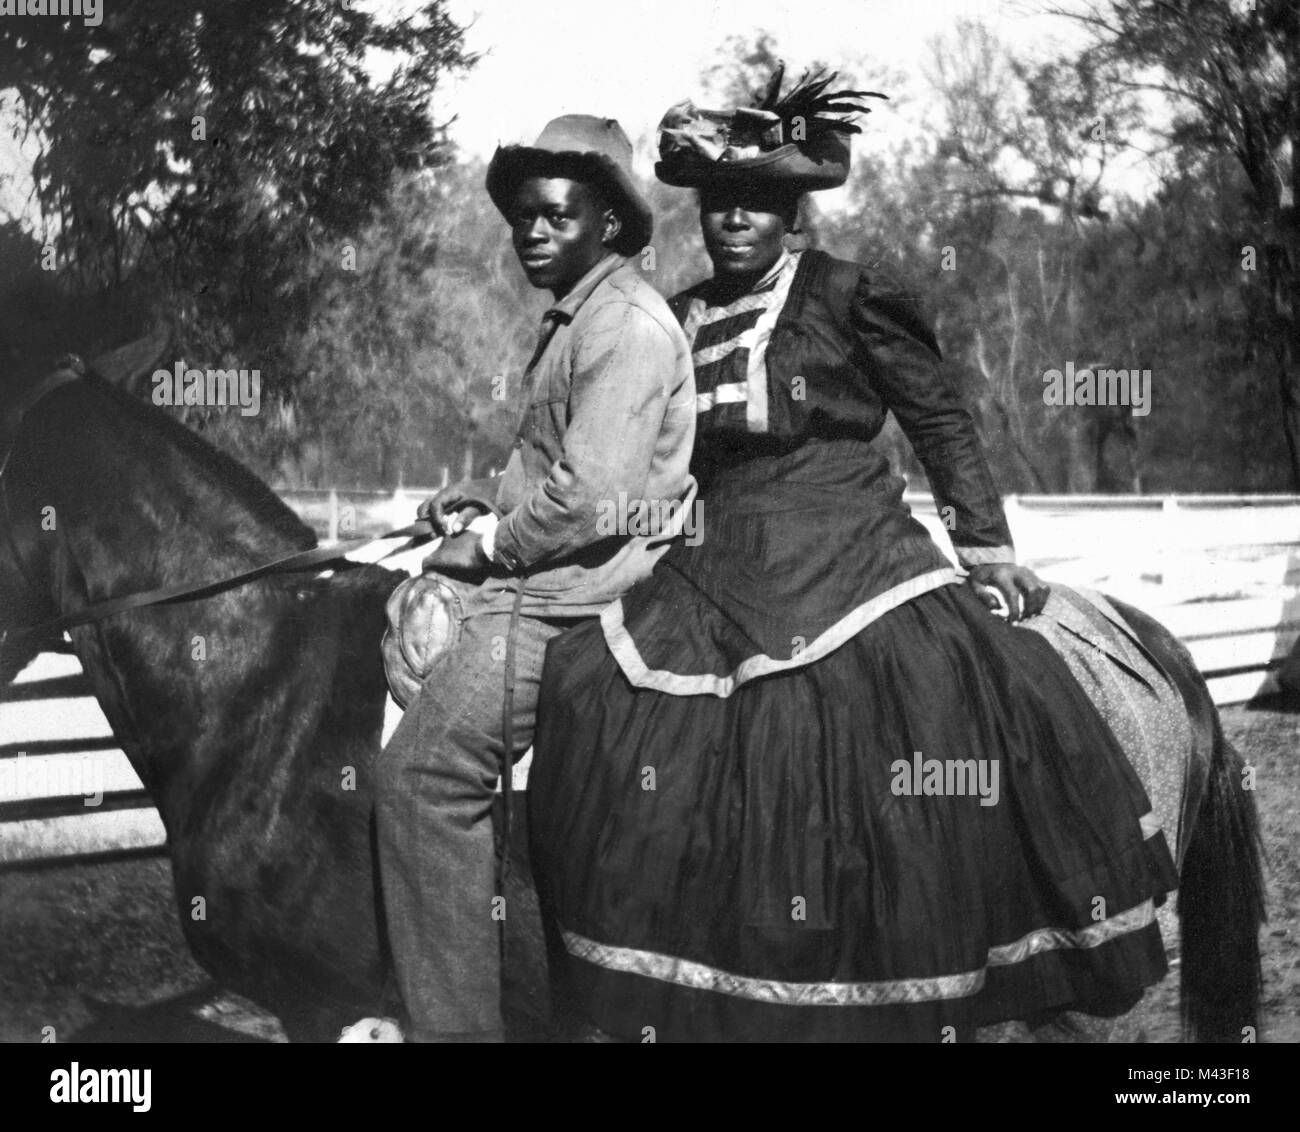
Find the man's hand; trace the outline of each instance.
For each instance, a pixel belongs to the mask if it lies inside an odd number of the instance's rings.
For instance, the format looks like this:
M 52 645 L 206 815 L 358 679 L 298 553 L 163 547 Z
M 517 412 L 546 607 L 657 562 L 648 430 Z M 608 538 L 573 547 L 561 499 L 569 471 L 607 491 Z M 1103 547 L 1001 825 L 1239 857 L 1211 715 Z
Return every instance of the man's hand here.
M 1010 563 L 976 565 L 970 572 L 968 580 L 974 587 L 978 596 L 993 611 L 999 607 L 993 591 L 1001 594 L 1008 610 L 1008 621 L 1013 622 L 1042 612 L 1051 590 L 1031 569 Z
M 475 519 L 488 512 L 479 502 L 492 495 L 490 481 L 469 480 L 447 486 L 421 504 L 417 510 L 417 517 L 430 520 L 437 535 L 458 534 Z
M 485 575 L 490 564 L 482 549 L 482 538 L 476 534 L 465 533 L 454 537 L 444 537 L 438 548 L 423 560 L 422 569 L 465 579 L 479 579 Z

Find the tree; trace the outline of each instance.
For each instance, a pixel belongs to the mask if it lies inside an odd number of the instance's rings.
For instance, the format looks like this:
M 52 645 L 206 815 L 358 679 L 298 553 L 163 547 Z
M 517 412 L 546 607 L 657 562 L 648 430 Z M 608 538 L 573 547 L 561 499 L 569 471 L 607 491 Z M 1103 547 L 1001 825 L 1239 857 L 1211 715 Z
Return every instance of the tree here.
M 941 243 L 950 250 L 949 290 L 956 301 L 949 338 L 983 379 L 972 396 L 1009 482 L 1041 490 L 1050 485 L 1074 491 L 1099 489 L 1093 415 L 1073 409 L 1067 413 L 1043 413 L 1041 373 L 1084 355 L 1104 357 L 1106 330 L 1089 316 L 1092 297 L 1082 258 L 1104 237 L 1098 227 L 1111 217 L 1104 205 L 1108 165 L 1134 123 L 1136 112 L 1131 96 L 1113 88 L 1094 59 L 1055 58 L 1032 64 L 1014 59 L 986 26 L 961 20 L 950 38 L 935 40 L 929 78 L 943 111 L 929 182 L 939 199 L 931 210 Z
M 134 284 L 170 294 L 183 345 L 210 356 L 235 349 L 282 375 L 289 394 L 295 367 L 282 351 L 285 335 L 306 325 L 316 285 L 301 269 L 318 243 L 359 227 L 385 194 L 395 172 L 441 161 L 447 152 L 443 131 L 429 118 L 429 99 L 443 73 L 473 63 L 442 0 L 431 0 L 413 17 L 392 22 L 335 0 L 194 0 L 180 7 L 171 0 L 114 0 L 96 27 L 74 19 L 6 19 L 0 22 L 0 91 L 11 91 L 22 131 L 41 143 L 32 175 L 43 216 L 41 242 L 55 248 L 67 285 L 86 294 Z M 388 80 L 375 83 L 365 66 L 374 51 L 390 52 L 399 63 Z
M 528 285 L 511 247 L 508 229 L 485 192 L 483 163 L 469 162 L 399 176 L 387 200 L 357 236 L 322 251 L 313 269 L 323 280 L 316 319 L 293 347 L 310 377 L 293 405 L 294 426 L 303 443 L 275 469 L 278 481 L 290 484 L 436 485 L 444 468 L 452 478 L 472 478 L 505 464 L 518 418 L 519 377 L 535 342 L 545 298 Z
M 1154 92 L 1168 100 L 1175 114 L 1163 137 L 1188 165 L 1202 166 L 1223 151 L 1234 155 L 1248 184 L 1249 227 L 1226 270 L 1242 270 L 1251 325 L 1271 358 L 1280 400 L 1293 489 L 1300 490 L 1300 221 L 1296 215 L 1300 196 L 1300 6 L 1293 0 L 1106 0 L 1059 12 L 1088 26 L 1096 38 L 1090 55 L 1101 62 L 1136 68 L 1135 76 L 1120 81 L 1125 90 Z

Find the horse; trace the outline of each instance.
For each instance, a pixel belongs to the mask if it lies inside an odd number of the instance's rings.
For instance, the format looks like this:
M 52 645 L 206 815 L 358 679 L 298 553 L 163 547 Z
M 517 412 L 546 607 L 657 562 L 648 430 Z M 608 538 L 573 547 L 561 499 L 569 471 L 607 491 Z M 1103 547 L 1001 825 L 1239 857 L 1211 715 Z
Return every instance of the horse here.
M 380 647 L 387 598 L 406 574 L 379 566 L 341 564 L 330 574 L 272 574 L 194 598 L 130 609 L 69 629 L 73 648 L 119 743 L 155 802 L 165 828 L 183 934 L 196 960 L 220 983 L 277 1015 L 291 1040 L 330 1040 L 355 1019 L 377 1013 L 385 999 L 386 965 L 382 905 L 374 854 L 372 792 L 387 697 Z M 122 595 L 182 583 L 221 580 L 316 544 L 313 533 L 266 484 L 162 410 L 119 388 L 98 361 L 82 375 L 27 399 L 8 397 L 0 446 L 0 502 L 8 535 L 0 538 L 0 630 L 14 631 Z M 1190 740 L 1182 758 L 1138 769 L 1150 793 L 1175 798 L 1162 819 L 1178 832 L 1183 1009 L 1187 1036 L 1200 1040 L 1237 1042 L 1258 1020 L 1263 892 L 1254 801 L 1239 788 L 1241 757 L 1227 744 L 1208 690 L 1184 647 L 1162 626 L 1137 610 L 1113 602 L 1139 648 L 1166 670 L 1177 689 Z M 516 928 L 526 983 L 544 983 L 545 946 L 540 921 Z M 21 633 L 9 674 L 33 646 Z M 515 870 L 516 884 L 527 886 L 526 868 Z

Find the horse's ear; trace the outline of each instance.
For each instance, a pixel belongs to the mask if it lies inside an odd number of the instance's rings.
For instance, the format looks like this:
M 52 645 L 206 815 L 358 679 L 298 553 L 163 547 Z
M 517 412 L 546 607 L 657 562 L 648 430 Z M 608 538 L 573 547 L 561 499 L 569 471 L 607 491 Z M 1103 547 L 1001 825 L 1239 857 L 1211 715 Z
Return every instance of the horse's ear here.
M 122 391 L 133 396 L 138 395 L 145 384 L 145 379 L 155 371 L 172 343 L 172 331 L 168 325 L 160 322 L 144 337 L 100 355 L 93 360 L 91 367 L 95 372 Z

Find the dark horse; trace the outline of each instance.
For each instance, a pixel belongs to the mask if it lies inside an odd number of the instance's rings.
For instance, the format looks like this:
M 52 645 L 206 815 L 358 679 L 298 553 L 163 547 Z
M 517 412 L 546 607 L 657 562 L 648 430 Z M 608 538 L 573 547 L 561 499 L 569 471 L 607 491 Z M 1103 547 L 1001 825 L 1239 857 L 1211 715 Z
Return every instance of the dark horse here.
M 276 1013 L 294 1039 L 332 1039 L 345 1024 L 375 1013 L 385 983 L 382 918 L 372 851 L 372 767 L 379 752 L 386 693 L 379 648 L 386 598 L 403 575 L 368 565 L 321 577 L 309 573 L 266 577 L 207 597 L 131 610 L 70 630 L 75 651 L 120 744 L 158 806 L 168 837 L 181 923 L 194 957 L 221 983 Z M 33 624 L 115 596 L 183 582 L 221 579 L 314 544 L 313 534 L 267 486 L 160 410 L 128 395 L 94 372 L 49 392 L 8 423 L 10 456 L 1 487 L 9 536 L 0 538 L 0 629 Z M 1213 704 L 1186 651 L 1159 624 L 1126 607 L 1124 615 L 1179 685 L 1192 726 L 1197 775 L 1175 768 L 1193 791 L 1179 833 L 1183 1000 L 1190 1029 L 1203 1040 L 1241 1040 L 1241 1027 L 1256 1025 L 1262 895 L 1252 802 L 1236 786 L 1241 761 L 1224 739 Z M 8 660 L 6 677 L 30 654 L 31 642 Z

